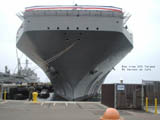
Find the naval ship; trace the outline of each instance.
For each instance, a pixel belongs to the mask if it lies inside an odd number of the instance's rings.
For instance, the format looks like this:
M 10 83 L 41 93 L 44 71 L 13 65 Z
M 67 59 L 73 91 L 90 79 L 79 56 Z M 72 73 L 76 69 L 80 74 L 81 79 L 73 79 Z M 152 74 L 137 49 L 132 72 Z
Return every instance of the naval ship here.
M 15 84 L 20 83 L 35 83 L 39 82 L 39 78 L 40 79 L 34 71 L 34 70 L 31 69 L 28 65 L 29 64 L 27 59 L 26 61 L 25 66 L 26 67 L 22 67 L 20 61 L 19 57 L 18 60 L 18 66 L 17 64 L 18 71 L 14 73 L 11 73 L 9 69 L 8 70 L 8 66 L 5 66 L 5 72 L 0 72 L 0 84 L 3 83 L 8 83 L 12 84 L 17 83 Z
M 17 35 L 17 48 L 23 52 L 27 56 L 43 69 L 46 74 L 50 80 L 54 87 L 54 92 L 56 96 L 62 98 L 66 100 L 78 101 L 79 100 L 85 100 L 94 96 L 100 88 L 106 77 L 113 68 L 132 50 L 133 46 L 132 33 L 130 33 L 125 25 L 127 18 L 121 8 L 110 6 L 101 6 L 79 5 L 62 6 L 56 5 L 54 6 L 50 5 L 48 6 L 36 6 L 26 7 L 24 11 L 18 14 L 19 18 L 22 19 L 23 23 L 18 30 Z

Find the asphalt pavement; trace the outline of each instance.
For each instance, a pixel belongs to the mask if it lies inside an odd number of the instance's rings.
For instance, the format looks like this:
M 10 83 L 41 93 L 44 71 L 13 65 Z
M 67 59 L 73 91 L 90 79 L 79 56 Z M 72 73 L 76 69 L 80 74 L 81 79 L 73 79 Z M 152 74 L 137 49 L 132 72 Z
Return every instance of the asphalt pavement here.
M 1 101 L 0 104 L 0 120 L 99 120 L 102 115 L 107 108 L 107 107 L 103 105 L 98 102 L 62 102 L 50 101 L 46 101 L 35 103 L 34 103 L 27 101 Z M 160 115 L 155 115 L 152 113 L 145 113 L 144 111 L 130 110 L 119 110 L 120 114 L 122 119 L 127 120 L 160 120 Z

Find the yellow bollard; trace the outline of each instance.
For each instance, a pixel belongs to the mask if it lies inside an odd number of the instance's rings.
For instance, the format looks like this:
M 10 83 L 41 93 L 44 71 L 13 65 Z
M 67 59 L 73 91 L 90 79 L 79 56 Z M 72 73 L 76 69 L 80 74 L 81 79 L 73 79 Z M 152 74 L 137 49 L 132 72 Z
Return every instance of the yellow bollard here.
M 146 112 L 148 112 L 148 97 L 146 97 Z
M 1 87 L 0 90 L 0 99 L 2 99 L 1 91 Z
M 155 114 L 158 114 L 157 109 L 157 98 L 155 98 Z
M 33 92 L 32 94 L 33 98 L 32 96 L 33 100 L 33 103 L 37 103 L 38 102 L 37 99 L 38 93 L 37 92 Z
M 7 91 L 5 89 L 4 94 L 4 100 L 6 100 L 7 96 Z

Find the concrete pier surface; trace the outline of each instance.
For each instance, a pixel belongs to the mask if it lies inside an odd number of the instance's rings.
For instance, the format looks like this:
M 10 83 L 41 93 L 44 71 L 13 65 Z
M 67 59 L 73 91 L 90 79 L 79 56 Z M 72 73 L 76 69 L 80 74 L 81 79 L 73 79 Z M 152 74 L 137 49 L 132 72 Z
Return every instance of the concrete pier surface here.
M 107 107 L 106 107 L 98 102 L 59 102 L 51 101 L 35 103 L 30 102 L 26 101 L 0 101 L 0 119 L 3 120 L 99 120 L 99 119 L 103 114 Z M 146 113 L 142 111 L 130 110 L 119 110 L 121 117 L 125 120 L 160 120 L 160 115 L 155 115 L 152 113 Z

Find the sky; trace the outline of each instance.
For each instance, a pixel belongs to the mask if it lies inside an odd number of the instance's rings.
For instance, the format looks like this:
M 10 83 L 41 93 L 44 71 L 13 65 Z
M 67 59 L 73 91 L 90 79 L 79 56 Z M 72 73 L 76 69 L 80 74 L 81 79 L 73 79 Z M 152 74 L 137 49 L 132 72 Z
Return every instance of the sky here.
M 160 80 L 160 42 L 159 38 L 160 28 L 160 0 L 136 0 L 132 1 L 126 0 L 58 0 L 16 0 L 12 1 L 10 0 L 1 1 L 0 14 L 0 72 L 4 72 L 4 67 L 6 64 L 13 74 L 16 69 L 17 64 L 16 51 L 16 34 L 18 29 L 22 22 L 16 15 L 17 12 L 23 11 L 25 7 L 37 5 L 72 5 L 76 4 L 81 5 L 96 5 L 113 6 L 120 7 L 126 12 L 130 13 L 132 15 L 127 23 L 129 31 L 133 33 L 133 37 L 134 47 L 132 51 L 118 64 L 115 66 L 115 70 L 112 70 L 110 74 L 106 77 L 105 83 L 119 83 L 121 79 L 126 83 L 141 83 L 142 80 Z M 41 79 L 44 83 L 49 81 L 47 77 L 39 67 L 30 60 L 30 67 L 35 70 L 35 71 Z M 21 62 L 24 63 L 27 57 L 18 50 L 18 55 L 21 59 Z

